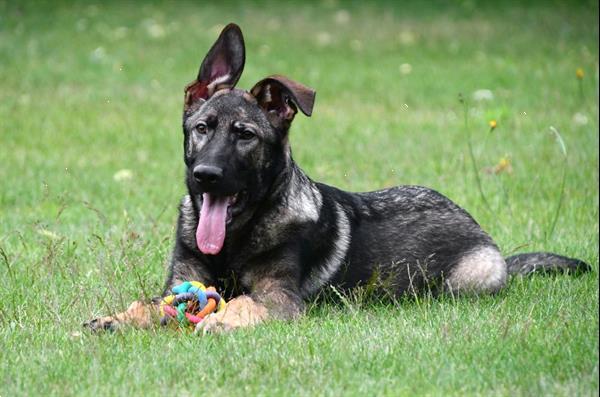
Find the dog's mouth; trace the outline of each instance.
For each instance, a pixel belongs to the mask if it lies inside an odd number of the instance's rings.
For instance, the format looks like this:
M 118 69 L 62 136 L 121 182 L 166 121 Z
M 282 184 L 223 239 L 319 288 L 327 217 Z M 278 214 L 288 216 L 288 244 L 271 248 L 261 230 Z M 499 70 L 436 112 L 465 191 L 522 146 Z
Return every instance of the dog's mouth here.
M 222 249 L 226 234 L 226 226 L 234 219 L 232 218 L 241 212 L 246 195 L 244 190 L 230 196 L 219 196 L 212 193 L 204 193 L 202 196 L 202 205 L 200 210 L 198 227 L 196 233 L 196 240 L 198 248 L 203 254 L 215 255 L 219 253 Z

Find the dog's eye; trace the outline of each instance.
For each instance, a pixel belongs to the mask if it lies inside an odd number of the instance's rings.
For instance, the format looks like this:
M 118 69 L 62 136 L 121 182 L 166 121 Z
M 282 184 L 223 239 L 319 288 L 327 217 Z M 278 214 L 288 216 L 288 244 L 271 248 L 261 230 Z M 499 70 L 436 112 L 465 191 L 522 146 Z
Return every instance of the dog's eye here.
M 207 133 L 207 125 L 204 123 L 199 123 L 195 128 L 198 133 L 203 135 Z
M 243 140 L 247 140 L 251 139 L 255 137 L 255 134 L 253 130 L 249 129 L 242 129 L 238 134 L 239 138 Z

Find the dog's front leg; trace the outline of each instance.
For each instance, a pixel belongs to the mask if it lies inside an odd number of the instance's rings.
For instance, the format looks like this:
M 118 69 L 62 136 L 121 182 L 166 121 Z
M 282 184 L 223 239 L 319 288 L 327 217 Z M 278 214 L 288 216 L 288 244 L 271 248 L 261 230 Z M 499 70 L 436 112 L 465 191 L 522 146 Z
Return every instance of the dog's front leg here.
M 228 302 L 225 309 L 208 317 L 197 326 L 196 331 L 206 333 L 226 332 L 239 328 L 253 326 L 263 322 L 268 319 L 290 320 L 297 317 L 302 313 L 303 305 L 301 298 L 288 286 L 277 280 L 265 279 L 257 283 L 251 294 L 237 297 Z
M 147 328 L 160 323 L 160 307 L 161 297 L 157 297 L 148 302 L 140 301 L 135 301 L 124 311 L 113 315 L 95 318 L 83 324 L 86 327 L 94 331 L 105 330 L 115 330 L 127 325 L 139 328 Z M 189 250 L 185 249 L 181 240 L 177 240 L 176 246 L 171 261 L 164 291 L 162 295 L 163 297 L 171 293 L 171 288 L 187 280 L 196 280 L 204 282 L 207 286 L 214 283 L 203 262 L 189 254 Z
M 111 316 L 107 316 L 96 318 L 83 324 L 84 326 L 89 328 L 93 331 L 106 330 L 115 330 L 125 325 L 130 325 L 139 328 L 148 328 L 152 325 L 157 323 L 156 319 L 159 317 L 159 305 L 155 302 L 156 299 L 150 302 L 135 301 L 124 311 Z

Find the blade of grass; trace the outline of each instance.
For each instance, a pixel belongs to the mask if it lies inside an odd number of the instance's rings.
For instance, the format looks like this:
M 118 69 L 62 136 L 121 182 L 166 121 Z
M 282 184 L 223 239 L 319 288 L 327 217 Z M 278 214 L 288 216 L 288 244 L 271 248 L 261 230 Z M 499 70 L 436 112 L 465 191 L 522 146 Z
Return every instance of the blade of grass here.
M 547 242 L 551 238 L 555 230 L 556 225 L 561 211 L 564 198 L 566 179 L 567 165 L 568 155 L 565 143 L 561 135 L 558 130 L 554 127 L 550 125 L 550 130 L 554 135 L 563 155 L 563 165 L 562 172 L 559 195 L 556 208 L 552 222 L 549 230 L 546 234 L 545 239 Z

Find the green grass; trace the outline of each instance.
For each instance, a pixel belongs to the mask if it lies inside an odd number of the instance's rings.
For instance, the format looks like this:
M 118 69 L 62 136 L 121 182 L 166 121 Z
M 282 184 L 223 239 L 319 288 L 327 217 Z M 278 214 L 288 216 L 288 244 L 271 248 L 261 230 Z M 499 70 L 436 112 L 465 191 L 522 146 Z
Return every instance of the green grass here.
M 488 2 L 350 3 L 330 0 L 312 3 L 229 2 L 221 6 L 186 3 L 31 3 L 0 0 L 0 395 L 275 395 L 598 395 L 598 6 L 596 2 L 523 4 Z M 528 250 L 548 250 L 582 258 L 592 264 L 595 273 L 579 277 L 536 277 L 513 280 L 498 296 L 460 299 L 423 297 L 392 303 L 371 303 L 359 299 L 310 306 L 306 317 L 295 323 L 274 323 L 228 335 L 202 338 L 167 330 L 127 331 L 99 336 L 81 332 L 82 321 L 123 307 L 140 296 L 151 296 L 160 291 L 173 238 L 177 204 L 184 191 L 180 125 L 184 85 L 195 77 L 199 63 L 224 23 L 240 23 L 246 36 L 247 65 L 239 86 L 246 88 L 270 73 L 283 73 L 318 90 L 313 118 L 298 117 L 291 131 L 295 160 L 315 179 L 351 190 L 370 190 L 398 184 L 418 184 L 433 187 L 465 207 L 496 240 L 506 254 Z M 481 199 L 467 143 L 470 134 L 482 191 L 490 206 Z M 504 157 L 511 159 L 512 173 L 486 173 Z M 566 175 L 562 207 L 552 234 L 564 164 Z M 476 102 L 471 95 L 479 89 L 492 89 L 494 99 Z M 459 93 L 468 100 L 469 131 L 464 128 Z M 549 127 L 557 128 L 567 145 L 567 161 Z M 123 168 L 131 171 L 131 178 L 119 181 L 112 177 Z M 580 66 L 585 71 L 581 93 L 574 72 Z M 488 120 L 498 120 L 498 127 L 490 133 Z

